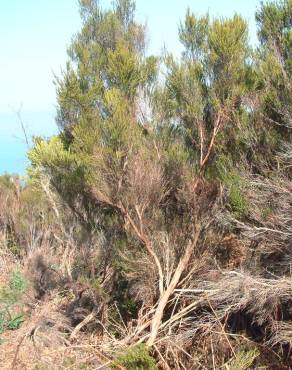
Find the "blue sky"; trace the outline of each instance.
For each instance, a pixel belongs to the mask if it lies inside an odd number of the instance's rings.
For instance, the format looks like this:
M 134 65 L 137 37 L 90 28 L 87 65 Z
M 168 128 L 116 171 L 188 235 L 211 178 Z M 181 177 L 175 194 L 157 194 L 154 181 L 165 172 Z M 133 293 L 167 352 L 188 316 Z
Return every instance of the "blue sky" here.
M 27 149 L 19 121 L 15 112 L 21 106 L 22 118 L 30 137 L 38 135 L 49 136 L 57 131 L 54 120 L 55 114 L 55 88 L 53 84 L 53 74 L 60 74 L 61 68 L 66 62 L 66 49 L 73 34 L 77 32 L 80 27 L 80 23 L 77 0 L 2 0 L 0 7 L 0 152 L 0 173 L 6 172 L 18 172 L 23 174 L 27 164 L 26 153 Z M 256 29 L 254 21 L 254 14 L 259 5 L 259 0 L 137 0 L 137 19 L 142 22 L 146 22 L 148 26 L 149 48 L 149 53 L 159 53 L 164 46 L 178 56 L 181 50 L 177 35 L 178 24 L 183 18 L 188 5 L 194 13 L 203 14 L 208 11 L 213 16 L 231 16 L 236 12 L 246 18 L 250 27 L 250 39 L 252 43 L 256 44 Z M 101 4 L 106 7 L 111 4 L 111 0 L 100 0 Z

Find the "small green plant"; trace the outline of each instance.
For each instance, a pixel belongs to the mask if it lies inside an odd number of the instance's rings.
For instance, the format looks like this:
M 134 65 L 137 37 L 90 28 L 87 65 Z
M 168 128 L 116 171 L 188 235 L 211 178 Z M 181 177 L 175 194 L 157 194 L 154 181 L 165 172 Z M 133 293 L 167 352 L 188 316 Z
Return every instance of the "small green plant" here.
M 22 250 L 21 245 L 20 247 L 17 243 L 16 245 L 13 241 L 10 241 L 7 246 L 11 253 L 16 256 L 19 257 L 22 255 Z
M 136 315 L 138 311 L 138 307 L 136 302 L 132 299 L 130 298 L 125 301 L 124 306 L 125 310 L 131 315 L 134 316 Z
M 21 303 L 22 297 L 27 288 L 28 284 L 25 278 L 20 271 L 17 270 L 11 273 L 10 279 L 7 285 L 0 288 L 0 333 L 3 333 L 6 329 L 13 330 L 18 329 L 24 320 L 24 315 L 18 312 L 14 313 L 16 303 L 18 305 Z
M 239 184 L 236 183 L 231 185 L 229 192 L 229 201 L 235 216 L 240 218 L 241 217 L 245 215 L 248 209 L 248 204 L 245 196 L 240 188 Z
M 155 363 L 155 359 L 150 355 L 145 345 L 141 344 L 130 348 L 123 354 L 119 355 L 113 365 L 112 369 L 117 369 L 124 366 L 127 370 L 156 370 L 158 369 Z
M 245 351 L 241 351 L 237 353 L 235 358 L 233 359 L 229 365 L 229 369 L 232 370 L 247 370 L 252 366 L 254 361 L 259 355 L 259 351 L 257 349 L 253 349 L 251 350 Z
M 22 296 L 26 289 L 28 285 L 26 280 L 19 270 L 17 270 L 11 273 L 8 285 L 0 288 L 0 307 L 9 307 L 20 301 Z
M 14 330 L 18 329 L 23 322 L 24 320 L 24 316 L 23 314 L 19 314 L 12 318 L 7 322 L 7 325 L 8 329 L 13 330 Z
M 26 290 L 27 286 L 27 281 L 23 275 L 20 271 L 17 270 L 13 272 L 12 273 L 10 277 L 9 285 L 11 289 L 11 290 L 16 291 L 22 293 Z

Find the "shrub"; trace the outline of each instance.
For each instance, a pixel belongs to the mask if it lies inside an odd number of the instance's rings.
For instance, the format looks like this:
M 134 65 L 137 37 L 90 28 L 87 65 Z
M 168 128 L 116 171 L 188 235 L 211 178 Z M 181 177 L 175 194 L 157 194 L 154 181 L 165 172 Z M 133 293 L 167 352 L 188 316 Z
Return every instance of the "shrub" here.
M 142 345 L 137 345 L 128 349 L 125 354 L 119 355 L 113 365 L 113 369 L 117 369 L 121 366 L 125 367 L 128 370 L 157 370 L 157 366 L 156 366 L 154 358 L 150 355 L 145 345 L 141 344 Z

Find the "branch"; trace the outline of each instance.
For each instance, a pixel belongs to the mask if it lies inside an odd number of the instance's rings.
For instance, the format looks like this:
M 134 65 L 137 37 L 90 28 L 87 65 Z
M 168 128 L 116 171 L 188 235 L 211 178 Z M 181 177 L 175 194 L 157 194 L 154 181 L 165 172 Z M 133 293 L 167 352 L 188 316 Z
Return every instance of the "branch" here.
M 22 108 L 22 104 L 21 104 L 18 110 L 16 110 L 12 108 L 17 117 L 19 122 L 24 135 L 25 140 L 28 150 L 29 148 L 29 142 L 28 137 L 24 123 L 22 119 L 21 112 Z
M 200 234 L 202 226 L 198 225 L 193 241 L 190 240 L 187 246 L 184 254 L 181 258 L 169 285 L 164 293 L 161 297 L 151 323 L 151 330 L 149 338 L 147 342 L 147 346 L 152 346 L 155 342 L 161 322 L 165 308 L 168 302 L 169 298 L 173 293 L 179 281 L 182 274 L 187 266 L 191 256 L 194 249 L 197 244 Z
M 142 242 L 150 255 L 153 259 L 155 263 L 158 270 L 159 278 L 159 287 L 160 297 L 163 295 L 164 289 L 163 285 L 164 279 L 163 271 L 161 265 L 161 264 L 154 250 L 153 249 L 151 241 L 150 241 L 144 233 L 142 228 L 142 224 L 140 222 L 140 228 L 136 225 L 134 221 L 128 212 L 123 205 L 120 205 L 121 209 L 129 223 L 141 242 Z M 139 218 L 139 213 L 136 208 L 136 211 Z

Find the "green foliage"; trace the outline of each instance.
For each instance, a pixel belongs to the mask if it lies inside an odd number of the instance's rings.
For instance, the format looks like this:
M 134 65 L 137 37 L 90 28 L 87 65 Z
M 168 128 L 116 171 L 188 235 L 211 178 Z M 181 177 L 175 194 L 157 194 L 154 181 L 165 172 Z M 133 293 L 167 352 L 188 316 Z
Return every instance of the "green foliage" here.
M 144 26 L 137 24 L 134 19 L 135 5 L 132 1 L 121 0 L 115 2 L 111 10 L 102 10 L 97 1 L 81 1 L 81 13 L 83 24 L 82 30 L 74 39 L 68 51 L 70 61 L 62 79 L 57 79 L 59 108 L 58 119 L 59 125 L 68 129 L 80 122 L 80 118 L 101 115 L 103 119 L 109 115 L 106 97 L 107 91 L 118 90 L 127 101 L 126 107 L 130 108 L 131 104 L 135 98 L 138 90 L 152 83 L 156 72 L 156 58 L 152 57 L 144 58 L 143 54 L 145 46 L 144 35 Z
M 194 60 L 199 59 L 203 57 L 202 51 L 207 47 L 207 43 L 209 24 L 210 23 L 208 15 L 200 18 L 196 18 L 191 12 L 188 8 L 185 18 L 185 22 L 180 24 L 179 31 L 180 42 L 184 45 L 185 49 L 185 56 Z
M 17 292 L 21 294 L 26 290 L 27 286 L 27 281 L 23 275 L 20 271 L 16 270 L 11 275 L 9 283 L 9 286 L 11 290 Z
M 18 257 L 21 257 L 23 252 L 23 248 L 19 245 L 18 245 L 11 241 L 10 240 L 7 244 L 7 247 L 12 254 Z
M 124 308 L 130 316 L 135 317 L 137 315 L 138 311 L 138 306 L 136 302 L 132 299 L 131 298 L 127 300 L 126 300 L 124 304 Z
M 230 140 L 234 139 L 239 134 L 236 129 L 241 118 L 245 113 L 242 103 L 242 99 L 253 87 L 254 74 L 251 64 L 251 50 L 248 45 L 247 22 L 237 15 L 229 19 L 218 19 L 210 20 L 209 16 L 197 17 L 188 10 L 184 22 L 180 26 L 179 33 L 181 41 L 185 48 L 182 61 L 178 62 L 171 56 L 166 57 L 167 76 L 162 109 L 174 120 L 178 122 L 184 129 L 182 133 L 189 148 L 195 151 L 194 160 L 198 161 L 201 155 L 207 152 L 207 149 L 219 118 L 222 134 L 217 136 L 216 147 L 218 153 L 218 147 L 226 145 L 227 139 L 231 133 L 233 136 Z
M 292 4 L 291 0 L 286 0 L 282 1 L 267 1 L 266 3 L 262 3 L 260 10 L 256 14 L 256 20 L 260 28 L 259 29 L 258 34 L 262 43 L 268 43 L 275 39 L 279 42 L 278 47 L 284 47 L 289 46 L 289 41 L 291 41 L 291 20 Z
M 247 214 L 248 208 L 248 203 L 241 189 L 240 190 L 241 182 L 239 178 L 233 177 L 231 181 L 233 185 L 230 185 L 229 195 L 229 199 L 231 207 L 234 212 L 235 216 L 240 217 L 240 218 Z
M 69 199 L 76 196 L 79 193 L 84 190 L 84 182 L 89 176 L 89 170 L 82 161 L 82 158 L 76 154 L 72 149 L 66 150 L 61 138 L 55 136 L 48 140 L 36 139 L 34 147 L 29 151 L 28 156 L 31 162 L 31 167 L 29 171 L 30 178 L 32 182 L 38 184 L 41 180 L 43 175 L 49 176 L 54 186 Z
M 156 366 L 154 358 L 150 355 L 145 345 L 141 344 L 130 348 L 125 353 L 118 356 L 113 365 L 113 369 L 117 369 L 121 366 L 125 367 L 128 370 L 157 370 L 157 366 Z
M 35 166 L 39 165 L 46 166 L 49 168 L 54 166 L 57 168 L 62 167 L 66 168 L 70 166 L 74 160 L 78 160 L 67 150 L 65 150 L 64 146 L 60 138 L 56 136 L 52 136 L 48 141 L 46 141 L 40 138 L 35 140 L 35 144 L 33 149 L 29 153 L 29 158 Z
M 244 180 L 242 175 L 240 174 L 240 170 L 236 169 L 233 165 L 230 157 L 222 155 L 216 160 L 216 172 L 219 178 L 226 187 L 228 189 L 229 203 L 233 212 L 235 217 L 240 218 L 244 217 L 247 214 L 249 206 L 248 201 L 244 193 L 244 191 L 247 185 Z
M 241 351 L 236 353 L 236 357 L 230 363 L 228 368 L 231 370 L 248 370 L 253 364 L 255 360 L 259 355 L 259 353 L 258 349 L 251 349 L 253 350 L 245 351 Z
M 19 270 L 15 270 L 11 275 L 7 286 L 1 287 L 0 292 L 0 334 L 7 329 L 14 330 L 19 328 L 21 324 L 24 320 L 24 314 L 14 311 L 16 305 L 21 305 L 21 301 L 24 294 L 28 286 L 28 282 Z
M 47 140 L 37 139 L 33 148 L 28 155 L 32 164 L 29 171 L 31 180 L 38 184 L 44 177 L 49 179 L 51 188 L 57 191 L 63 201 L 71 208 L 85 228 L 100 228 L 102 223 L 108 223 L 108 209 L 99 209 L 97 202 L 93 202 L 93 194 L 97 190 L 110 199 L 118 194 L 119 180 L 123 173 L 127 155 L 134 154 L 143 146 L 143 129 L 138 121 L 138 102 L 140 98 L 148 96 L 157 74 L 157 58 L 150 56 L 145 58 L 144 26 L 134 22 L 134 2 L 123 0 L 115 1 L 111 9 L 103 10 L 95 0 L 81 2 L 82 29 L 74 38 L 68 52 L 69 60 L 66 70 L 61 77 L 56 79 L 58 103 L 58 123 L 62 131 L 60 135 Z M 98 216 L 99 212 L 106 213 L 102 219 Z
M 292 0 L 284 0 L 282 1 L 272 1 L 263 3 L 261 7 L 256 14 L 256 19 L 258 27 L 258 33 L 261 43 L 258 59 L 258 73 L 261 80 L 262 90 L 263 110 L 268 118 L 278 123 L 278 129 L 283 135 L 287 135 L 286 131 L 282 129 L 284 125 L 291 127 L 291 101 L 292 71 L 292 57 L 291 53 L 292 43 L 292 21 L 291 17 L 292 9 Z
M 22 314 L 18 314 L 10 319 L 7 323 L 7 325 L 8 329 L 13 330 L 14 330 L 18 329 L 23 322 L 24 320 L 24 315 Z

